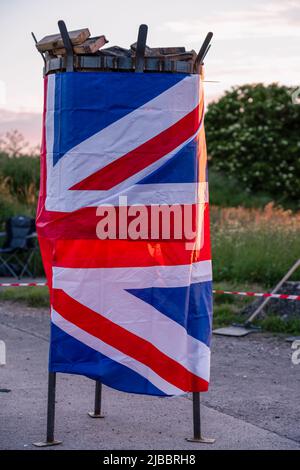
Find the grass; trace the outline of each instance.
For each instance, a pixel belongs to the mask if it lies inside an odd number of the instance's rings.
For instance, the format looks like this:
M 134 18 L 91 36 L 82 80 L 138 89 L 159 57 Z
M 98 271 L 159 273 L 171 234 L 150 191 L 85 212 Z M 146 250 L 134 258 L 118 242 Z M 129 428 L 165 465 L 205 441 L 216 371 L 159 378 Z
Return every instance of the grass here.
M 295 335 L 300 335 L 300 318 L 295 317 L 287 319 L 283 319 L 279 316 L 270 314 L 263 319 L 254 323 L 260 326 L 264 331 L 268 331 L 274 333 L 281 333 Z
M 35 287 L 10 287 L 0 290 L 0 301 L 7 301 L 20 302 L 30 307 L 40 308 L 43 307 L 49 307 L 49 295 L 47 287 Z
M 218 328 L 230 325 L 234 323 L 239 323 L 243 324 L 244 320 L 237 307 L 232 304 L 224 303 L 226 304 L 220 304 L 214 305 L 214 309 L 213 328 Z
M 240 313 L 245 306 L 253 301 L 253 299 L 249 297 L 245 297 L 234 295 L 222 294 L 218 294 L 214 296 L 214 312 L 213 327 L 216 328 L 227 326 L 233 323 L 242 323 L 245 321 L 245 317 Z M 260 291 L 266 287 L 255 284 L 241 285 L 227 281 L 222 283 L 214 282 L 214 289 L 219 290 L 238 291 L 236 290 L 256 291 Z
M 226 208 L 212 207 L 212 218 L 211 229 L 214 277 L 216 289 L 264 292 L 268 290 L 278 282 L 299 257 L 300 249 L 300 214 L 278 208 L 270 203 L 262 209 L 246 209 L 242 207 L 234 208 Z M 234 322 L 242 324 L 245 320 L 240 313 L 244 306 L 253 299 L 235 296 L 221 295 L 214 298 L 214 326 L 219 327 L 228 325 Z M 300 334 L 300 318 L 295 317 L 283 318 L 270 312 L 266 317 L 259 318 L 256 323 L 264 331 L 269 331 L 275 333 Z M 290 280 L 299 280 L 299 270 L 294 273 Z
M 274 207 L 271 202 L 262 209 L 226 208 L 212 207 L 211 214 L 211 232 L 214 278 L 216 282 L 225 281 L 238 282 L 242 284 L 257 283 L 268 286 L 273 286 L 278 282 L 299 257 L 300 249 L 300 213 L 293 214 L 289 211 Z M 295 273 L 294 279 L 299 278 L 299 273 Z

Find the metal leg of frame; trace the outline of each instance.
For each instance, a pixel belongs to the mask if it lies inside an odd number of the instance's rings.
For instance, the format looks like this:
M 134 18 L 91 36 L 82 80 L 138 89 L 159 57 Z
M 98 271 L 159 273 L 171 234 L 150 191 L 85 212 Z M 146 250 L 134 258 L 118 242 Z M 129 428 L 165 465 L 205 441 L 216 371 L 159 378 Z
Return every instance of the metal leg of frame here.
M 94 407 L 94 411 L 92 412 L 88 412 L 88 415 L 92 418 L 104 418 L 104 416 L 101 412 L 102 394 L 102 383 L 99 381 L 95 381 L 95 394 Z
M 201 419 L 200 398 L 200 392 L 193 392 L 193 429 L 194 433 L 193 438 L 187 438 L 186 440 L 190 442 L 203 443 L 207 444 L 211 444 L 215 442 L 215 440 L 216 439 L 203 437 L 201 431 Z
M 12 258 L 12 256 L 8 257 L 6 260 L 0 256 L 1 267 L 2 266 L 4 266 L 10 273 L 14 278 L 18 279 L 18 275 L 11 267 L 9 263 L 9 262 Z
M 28 256 L 26 258 L 24 263 L 23 261 L 23 265 L 22 270 L 18 277 L 19 277 L 20 280 L 26 272 L 30 277 L 33 277 L 33 275 L 31 271 L 29 269 L 29 264 L 34 255 L 34 251 L 30 252 Z
M 35 248 L 33 256 L 33 278 L 36 278 L 36 272 L 37 256 L 37 252 Z
M 49 372 L 48 379 L 48 395 L 47 418 L 47 430 L 46 441 L 38 442 L 32 444 L 38 447 L 43 447 L 57 445 L 62 443 L 62 441 L 55 440 L 54 436 L 55 414 L 55 404 L 56 382 L 56 372 Z
M 146 43 L 147 38 L 148 26 L 144 24 L 141 24 L 139 28 L 137 43 L 136 48 L 136 55 L 135 72 L 140 73 L 144 72 L 145 53 Z

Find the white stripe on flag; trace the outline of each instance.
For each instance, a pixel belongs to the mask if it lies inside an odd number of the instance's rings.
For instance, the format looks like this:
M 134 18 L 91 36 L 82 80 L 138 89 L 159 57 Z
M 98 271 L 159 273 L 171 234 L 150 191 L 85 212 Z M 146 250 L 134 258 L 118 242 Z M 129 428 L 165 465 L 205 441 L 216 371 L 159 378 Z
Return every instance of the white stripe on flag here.
M 148 380 L 150 382 L 156 387 L 164 393 L 170 395 L 181 395 L 185 393 L 184 391 L 174 386 L 165 380 L 144 364 L 126 355 L 120 351 L 86 332 L 63 318 L 59 313 L 52 309 L 52 322 L 66 333 L 90 347 L 113 360 L 129 368 Z
M 53 266 L 53 287 L 58 288 L 64 283 L 83 282 L 86 284 L 94 284 L 99 287 L 102 282 L 113 283 L 113 282 L 120 283 L 124 282 L 124 276 L 130 279 L 131 288 L 139 287 L 139 288 L 162 287 L 181 287 L 190 285 L 192 283 L 206 282 L 212 280 L 212 265 L 211 260 L 206 260 L 186 265 L 164 266 L 154 266 L 121 268 L 66 268 Z
M 126 196 L 126 201 L 128 205 L 158 205 L 165 204 L 169 205 L 178 204 L 187 204 L 204 203 L 208 202 L 208 187 L 207 182 L 202 182 L 200 183 L 185 183 L 175 184 L 171 183 L 155 184 L 135 184 L 126 190 L 121 192 L 118 194 L 111 197 L 105 198 L 104 202 L 100 201 L 98 197 L 91 205 L 100 206 L 108 203 L 114 205 L 122 205 L 122 200 L 118 198 Z

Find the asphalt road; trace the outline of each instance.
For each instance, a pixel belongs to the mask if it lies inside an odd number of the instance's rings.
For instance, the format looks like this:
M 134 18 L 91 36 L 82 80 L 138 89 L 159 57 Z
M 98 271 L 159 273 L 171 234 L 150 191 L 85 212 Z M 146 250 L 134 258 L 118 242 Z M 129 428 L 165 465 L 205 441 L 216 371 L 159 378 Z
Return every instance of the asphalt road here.
M 94 383 L 85 377 L 57 374 L 56 438 L 63 440 L 63 444 L 52 449 L 217 449 L 300 449 L 300 366 L 292 365 L 290 345 L 282 339 L 258 334 L 241 339 L 215 337 L 213 342 L 211 390 L 203 395 L 202 416 L 203 435 L 216 438 L 215 444 L 210 445 L 190 443 L 184 439 L 192 436 L 192 404 L 190 397 L 170 398 L 158 398 L 121 393 L 106 387 L 103 388 L 103 405 L 104 419 L 91 419 L 86 413 L 93 408 Z M 0 449 L 37 449 L 31 445 L 45 437 L 46 413 L 48 336 L 48 315 L 46 310 L 33 309 L 8 302 L 0 304 L 0 339 L 5 341 L 7 349 L 7 365 L 0 368 L 0 389 L 11 389 L 10 393 L 0 392 Z

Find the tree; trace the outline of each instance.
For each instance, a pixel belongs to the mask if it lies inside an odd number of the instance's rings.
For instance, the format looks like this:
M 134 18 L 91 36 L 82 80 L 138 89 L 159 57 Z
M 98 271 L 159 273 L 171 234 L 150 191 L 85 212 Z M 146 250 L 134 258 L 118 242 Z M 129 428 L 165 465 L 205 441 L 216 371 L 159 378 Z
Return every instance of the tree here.
M 18 157 L 24 154 L 29 145 L 26 141 L 23 135 L 17 130 L 7 131 L 4 136 L 0 138 L 0 152 L 7 154 L 10 157 Z
M 287 87 L 274 84 L 266 86 L 262 84 L 250 84 L 230 89 L 218 102 L 211 103 L 206 114 L 206 130 L 208 150 L 213 168 L 226 174 L 234 176 L 242 181 L 248 191 L 263 191 L 269 193 L 277 202 L 300 201 L 300 105 L 292 102 L 291 94 L 293 90 Z

